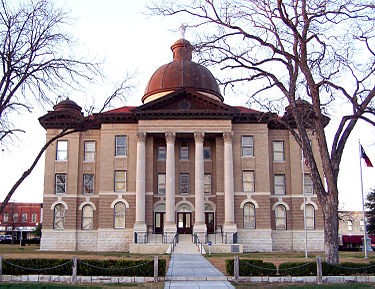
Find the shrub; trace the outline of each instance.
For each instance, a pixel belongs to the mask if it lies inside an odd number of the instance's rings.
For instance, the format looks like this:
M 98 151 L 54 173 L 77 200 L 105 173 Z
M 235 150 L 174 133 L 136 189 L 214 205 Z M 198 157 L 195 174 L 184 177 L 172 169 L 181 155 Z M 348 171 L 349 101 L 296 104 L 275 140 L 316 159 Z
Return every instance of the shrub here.
M 263 262 L 262 260 L 240 259 L 239 262 L 239 275 L 242 276 L 272 276 L 276 275 L 276 267 L 273 263 L 267 262 Z M 234 261 L 235 260 L 231 259 L 230 260 L 226 260 L 226 271 L 228 275 L 233 275 L 234 273 Z
M 289 276 L 316 276 L 317 273 L 316 262 L 287 262 L 279 265 L 279 273 L 280 275 Z
M 322 267 L 323 275 L 331 276 L 346 275 L 367 274 L 374 274 L 375 272 L 375 262 L 365 263 L 359 263 L 345 262 L 338 264 L 331 264 L 324 262 L 322 262 Z
M 153 259 L 148 259 L 144 260 L 78 260 L 77 265 L 77 275 L 86 276 L 129 276 L 152 277 L 154 274 L 154 264 Z M 72 275 L 72 260 L 66 259 L 16 259 L 4 260 L 3 258 L 3 274 L 10 275 Z M 159 276 L 164 276 L 166 272 L 166 259 L 159 259 L 158 268 Z

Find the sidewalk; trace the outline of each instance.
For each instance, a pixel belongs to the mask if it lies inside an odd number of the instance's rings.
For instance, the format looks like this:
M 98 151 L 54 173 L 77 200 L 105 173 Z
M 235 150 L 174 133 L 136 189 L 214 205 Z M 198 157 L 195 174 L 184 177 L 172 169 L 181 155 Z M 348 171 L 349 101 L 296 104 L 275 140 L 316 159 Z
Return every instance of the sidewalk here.
M 183 288 L 196 289 L 202 288 L 209 289 L 213 288 L 214 289 L 234 288 L 227 279 L 228 278 L 217 269 L 206 259 L 198 253 L 194 254 L 173 253 L 170 261 L 165 280 L 164 289 L 179 289 Z

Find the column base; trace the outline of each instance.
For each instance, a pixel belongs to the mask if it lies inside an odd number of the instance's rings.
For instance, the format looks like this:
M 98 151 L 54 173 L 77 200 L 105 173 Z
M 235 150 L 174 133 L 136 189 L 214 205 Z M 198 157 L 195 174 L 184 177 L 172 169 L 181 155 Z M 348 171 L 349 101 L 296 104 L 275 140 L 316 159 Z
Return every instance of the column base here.
M 147 243 L 147 225 L 144 223 L 135 223 L 133 229 L 134 234 L 134 238 L 133 242 L 142 244 L 143 243 Z
M 205 223 L 195 223 L 193 229 L 194 235 L 195 233 L 198 237 L 200 242 L 205 243 L 206 243 L 206 238 L 207 228 Z
M 165 222 L 163 231 L 164 237 L 164 242 L 167 243 L 171 243 L 177 232 L 177 228 L 176 223 L 166 223 Z
M 231 244 L 236 244 L 237 242 L 237 225 L 234 223 L 224 223 L 223 227 L 223 231 L 226 237 L 226 243 Z

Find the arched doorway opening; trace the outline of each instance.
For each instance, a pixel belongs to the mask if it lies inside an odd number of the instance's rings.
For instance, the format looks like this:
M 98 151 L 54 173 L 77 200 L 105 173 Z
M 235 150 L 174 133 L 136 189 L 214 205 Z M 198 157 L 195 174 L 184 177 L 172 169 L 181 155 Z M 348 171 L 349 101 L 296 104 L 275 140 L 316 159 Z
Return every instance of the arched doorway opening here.
M 192 210 L 190 205 L 186 203 L 182 203 L 184 204 L 179 205 L 177 209 L 177 232 L 180 234 L 191 234 L 192 232 Z
M 159 203 L 161 204 L 156 205 L 154 209 L 154 233 L 157 234 L 162 234 L 163 232 L 164 227 L 165 211 L 166 207 L 164 203 Z
M 208 234 L 214 234 L 215 232 L 215 210 L 212 204 L 208 203 L 205 203 L 204 207 L 205 215 L 205 222 Z

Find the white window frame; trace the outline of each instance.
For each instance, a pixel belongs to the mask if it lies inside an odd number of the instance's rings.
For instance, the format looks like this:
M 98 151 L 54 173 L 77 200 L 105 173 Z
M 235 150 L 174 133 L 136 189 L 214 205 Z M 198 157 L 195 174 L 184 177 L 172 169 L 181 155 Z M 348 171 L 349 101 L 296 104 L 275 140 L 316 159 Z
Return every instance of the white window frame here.
M 89 204 L 87 204 L 82 207 L 82 213 L 81 226 L 81 230 L 92 230 L 93 228 L 94 215 L 94 211 L 93 207 Z
M 58 230 L 63 230 L 65 225 L 65 208 L 63 204 L 57 204 L 54 208 L 54 214 L 53 225 L 53 229 Z
M 115 156 L 118 157 L 126 157 L 127 155 L 127 144 L 128 142 L 127 135 L 116 135 L 115 138 Z M 123 141 L 119 142 L 121 141 L 119 140 L 124 140 L 124 143 Z
M 37 214 L 36 213 L 32 213 L 31 217 L 32 223 L 36 223 L 37 221 Z
M 56 161 L 67 161 L 68 159 L 68 141 L 66 140 L 58 140 L 56 143 Z
M 347 225 L 348 232 L 349 231 L 353 231 L 353 221 L 352 220 L 348 220 Z
M 85 141 L 84 144 L 84 161 L 87 162 L 95 162 L 95 157 L 96 145 L 95 141 Z
M 212 178 L 211 174 L 204 174 L 204 193 L 207 194 L 211 194 L 212 190 Z
M 242 182 L 243 192 L 254 192 L 255 190 L 255 172 L 251 170 L 246 170 L 242 171 Z
M 66 194 L 67 190 L 67 174 L 65 173 L 56 173 L 55 176 L 55 194 L 61 195 L 62 194 Z
M 13 213 L 12 221 L 14 222 L 18 222 L 19 215 L 16 211 L 16 213 Z
M 8 213 L 4 213 L 3 218 L 3 222 L 7 223 L 8 221 L 9 223 L 9 214 Z
M 304 176 L 304 192 L 306 195 L 310 195 L 314 194 L 313 182 L 312 181 L 311 174 L 307 173 L 305 173 Z
M 158 194 L 163 195 L 165 195 L 166 189 L 166 174 L 164 173 L 159 173 L 158 176 Z
M 159 143 L 158 148 L 157 160 L 166 160 L 166 145 L 162 144 L 160 144 Z
M 274 140 L 273 143 L 273 161 L 276 162 L 285 162 L 285 148 L 284 141 L 278 140 Z
M 241 153 L 242 157 L 254 157 L 254 136 L 250 135 L 243 135 L 241 139 Z
M 180 194 L 184 195 L 189 194 L 190 181 L 190 177 L 188 173 L 181 173 L 180 176 L 179 180 L 180 182 Z
M 188 140 L 181 140 L 180 143 L 180 160 L 188 160 L 189 158 L 189 144 Z M 186 142 L 186 146 L 185 144 Z
M 255 206 L 252 202 L 248 202 L 244 204 L 243 209 L 243 223 L 244 229 L 255 229 L 256 227 L 256 211 Z
M 114 224 L 113 222 L 114 229 L 124 229 L 126 225 L 126 207 L 125 203 L 121 202 L 117 202 L 114 206 Z
M 286 189 L 285 174 L 275 174 L 274 177 L 274 191 L 275 195 L 285 195 L 286 193 Z
M 115 192 L 125 192 L 127 187 L 127 171 L 125 170 L 115 170 L 114 177 L 114 188 Z
M 27 219 L 27 213 L 22 213 L 22 222 L 27 222 L 28 217 Z
M 94 187 L 95 179 L 94 174 L 83 174 L 83 194 L 86 195 L 90 195 L 94 194 Z
M 276 206 L 275 211 L 275 226 L 276 230 L 287 230 L 287 211 L 285 206 L 281 204 L 280 204 Z
M 306 229 L 309 230 L 315 230 L 315 209 L 313 205 L 311 204 L 306 204 L 305 211 L 306 209 L 305 213 Z

